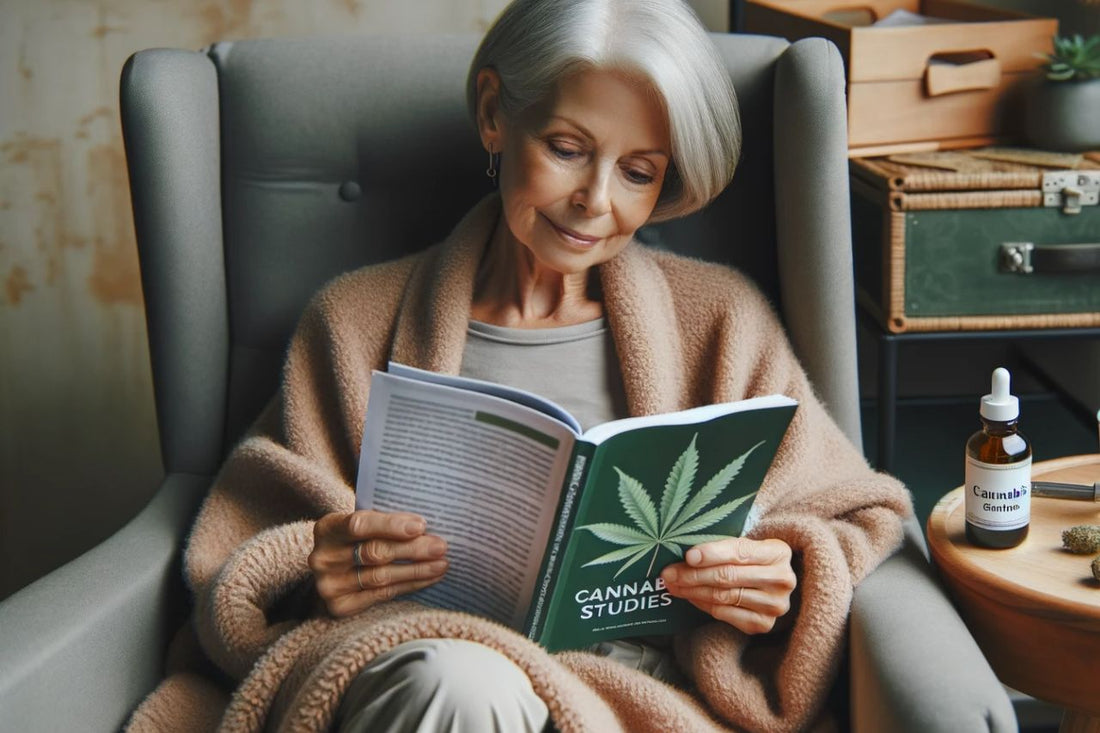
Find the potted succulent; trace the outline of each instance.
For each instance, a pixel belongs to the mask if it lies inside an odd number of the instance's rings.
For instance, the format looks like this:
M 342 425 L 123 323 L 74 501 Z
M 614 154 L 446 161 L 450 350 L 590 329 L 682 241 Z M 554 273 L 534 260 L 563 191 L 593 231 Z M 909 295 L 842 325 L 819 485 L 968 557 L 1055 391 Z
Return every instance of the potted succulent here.
M 1053 53 L 1041 55 L 1045 62 L 1042 68 L 1044 74 L 1030 90 L 1026 106 L 1025 129 L 1028 138 L 1034 146 L 1044 149 L 1072 152 L 1100 149 L 1100 35 L 1083 36 L 1075 35 L 1069 37 L 1054 36 Z

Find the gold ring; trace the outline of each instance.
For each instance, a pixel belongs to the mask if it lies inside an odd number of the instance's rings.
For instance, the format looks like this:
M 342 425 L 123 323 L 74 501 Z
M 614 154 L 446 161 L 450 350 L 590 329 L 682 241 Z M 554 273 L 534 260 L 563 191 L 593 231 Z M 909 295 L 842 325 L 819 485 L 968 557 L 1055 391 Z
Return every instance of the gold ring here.
M 362 542 L 358 542 L 354 544 L 353 551 L 353 563 L 356 567 L 361 566 L 364 564 L 361 557 Z
M 735 607 L 741 607 L 742 599 L 743 595 L 744 587 L 738 587 L 738 594 L 735 601 L 733 605 Z
M 365 591 L 366 589 L 363 584 L 361 578 L 361 566 L 356 565 L 355 569 L 358 586 L 361 591 Z

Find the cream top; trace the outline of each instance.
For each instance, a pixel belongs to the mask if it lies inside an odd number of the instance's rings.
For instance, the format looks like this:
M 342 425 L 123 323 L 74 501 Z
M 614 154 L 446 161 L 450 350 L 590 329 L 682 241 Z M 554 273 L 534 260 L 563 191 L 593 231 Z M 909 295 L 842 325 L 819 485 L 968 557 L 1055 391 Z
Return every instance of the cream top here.
M 504 327 L 477 321 L 469 321 L 460 371 L 461 375 L 516 387 L 532 392 L 558 403 L 576 417 L 583 429 L 629 415 L 618 360 L 606 319 L 599 319 L 569 326 L 540 329 L 524 329 Z

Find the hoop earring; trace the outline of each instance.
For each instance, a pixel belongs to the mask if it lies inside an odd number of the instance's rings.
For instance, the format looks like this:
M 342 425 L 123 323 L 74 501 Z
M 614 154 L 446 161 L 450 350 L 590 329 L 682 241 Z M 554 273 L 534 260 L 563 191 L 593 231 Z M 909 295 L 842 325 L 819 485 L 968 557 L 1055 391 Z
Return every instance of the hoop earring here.
M 494 153 L 491 144 L 488 149 L 488 167 L 485 172 L 492 182 L 495 188 L 498 184 L 498 170 L 500 155 L 500 153 Z

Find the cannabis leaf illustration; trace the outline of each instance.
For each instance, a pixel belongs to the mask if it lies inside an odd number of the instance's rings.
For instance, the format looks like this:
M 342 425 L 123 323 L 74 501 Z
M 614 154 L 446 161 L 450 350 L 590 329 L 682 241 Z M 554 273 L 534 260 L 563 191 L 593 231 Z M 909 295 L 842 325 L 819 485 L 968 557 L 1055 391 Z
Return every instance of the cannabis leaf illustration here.
M 681 559 L 684 547 L 727 538 L 725 535 L 698 534 L 703 530 L 723 520 L 757 492 L 751 493 L 709 509 L 708 505 L 715 500 L 739 473 L 749 455 L 765 441 L 760 442 L 722 468 L 694 494 L 692 489 L 699 461 L 695 434 L 690 443 L 674 464 L 666 480 L 659 510 L 640 481 L 626 474 L 618 466 L 613 467 L 619 477 L 618 490 L 620 502 L 635 526 L 631 527 L 612 523 L 598 523 L 579 526 L 602 540 L 622 547 L 591 560 L 584 567 L 625 561 L 615 574 L 614 578 L 652 551 L 653 555 L 646 576 L 651 574 L 657 556 L 662 546 Z

